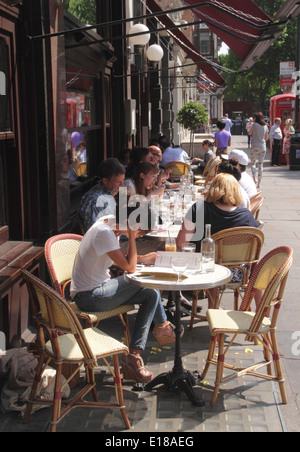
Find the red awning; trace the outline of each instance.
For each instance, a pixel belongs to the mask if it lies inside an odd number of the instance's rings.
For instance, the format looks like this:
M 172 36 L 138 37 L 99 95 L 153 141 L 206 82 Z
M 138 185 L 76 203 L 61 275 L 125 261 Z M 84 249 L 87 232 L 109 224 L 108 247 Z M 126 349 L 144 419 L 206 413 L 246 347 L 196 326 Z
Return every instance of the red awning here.
M 263 11 L 251 0 L 225 0 L 221 1 L 213 0 L 185 0 L 185 3 L 192 6 L 203 2 L 203 6 L 198 6 L 193 9 L 194 13 L 202 20 L 206 23 L 209 28 L 233 51 L 243 60 L 247 57 L 256 44 L 265 32 L 268 26 L 273 23 L 269 16 Z
M 201 69 L 212 82 L 219 86 L 223 85 L 225 82 L 223 78 L 220 75 L 211 65 L 199 52 L 196 48 L 186 36 L 178 29 L 174 29 L 167 32 L 172 36 L 172 37 L 182 48 L 186 53 L 195 63 L 199 63 L 199 69 Z M 166 15 L 160 15 L 158 19 L 166 28 L 170 28 L 174 27 L 174 23 L 168 16 L 166 10 Z M 147 0 L 147 3 L 152 13 L 161 12 L 163 11 L 159 5 L 153 0 Z

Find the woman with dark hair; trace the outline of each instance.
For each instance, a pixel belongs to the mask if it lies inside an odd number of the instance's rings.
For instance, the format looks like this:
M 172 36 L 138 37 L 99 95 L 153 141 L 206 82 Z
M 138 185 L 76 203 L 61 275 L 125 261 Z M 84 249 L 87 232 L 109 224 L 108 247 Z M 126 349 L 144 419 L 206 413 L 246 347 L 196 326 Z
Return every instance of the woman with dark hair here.
M 249 131 L 249 135 L 251 136 L 251 166 L 253 179 L 256 184 L 257 182 L 257 188 L 261 188 L 261 183 L 263 172 L 263 166 L 264 160 L 266 153 L 266 142 L 268 139 L 268 128 L 263 116 L 261 112 L 254 114 L 254 121 L 252 127 Z M 258 161 L 258 181 L 256 177 L 257 172 L 256 165 L 256 161 Z
M 157 180 L 158 174 L 159 172 L 158 167 L 148 162 L 142 162 L 137 165 L 135 172 L 133 177 L 125 180 L 124 185 L 128 187 L 129 195 L 141 195 L 145 197 L 150 201 L 152 195 L 162 196 L 164 192 L 164 186 L 154 189 L 154 186 Z

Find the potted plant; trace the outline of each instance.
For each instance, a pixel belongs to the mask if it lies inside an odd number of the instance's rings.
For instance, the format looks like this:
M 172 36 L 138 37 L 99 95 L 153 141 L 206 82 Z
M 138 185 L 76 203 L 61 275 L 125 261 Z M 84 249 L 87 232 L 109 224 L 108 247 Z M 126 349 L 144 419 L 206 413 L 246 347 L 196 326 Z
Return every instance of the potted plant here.
M 196 102 L 190 102 L 185 104 L 177 114 L 177 121 L 181 126 L 190 131 L 190 154 L 192 149 L 192 156 L 193 154 L 193 150 L 194 134 L 197 129 L 201 126 L 207 124 L 208 120 L 207 112 L 203 105 L 201 105 Z

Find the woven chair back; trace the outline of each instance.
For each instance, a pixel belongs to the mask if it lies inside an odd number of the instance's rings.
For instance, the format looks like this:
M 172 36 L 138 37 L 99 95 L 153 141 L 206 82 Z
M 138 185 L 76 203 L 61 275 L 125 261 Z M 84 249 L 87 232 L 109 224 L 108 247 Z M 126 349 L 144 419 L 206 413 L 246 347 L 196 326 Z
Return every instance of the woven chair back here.
M 180 162 L 178 162 L 174 161 L 176 162 L 171 162 L 166 165 L 165 169 L 167 170 L 171 169 L 172 171 L 171 177 L 172 179 L 179 178 L 184 175 L 187 175 L 190 169 L 190 165 L 186 164 L 188 163 Z
M 245 285 L 248 281 L 250 273 L 253 269 L 253 267 L 259 260 L 261 251 L 264 241 L 264 235 L 262 231 L 256 228 L 246 227 L 238 227 L 221 231 L 213 235 L 216 247 L 216 263 L 232 268 L 240 268 L 243 273 L 243 285 Z
M 289 271 L 293 261 L 293 252 L 292 248 L 283 246 L 275 249 L 270 252 L 257 264 L 252 273 L 240 308 L 241 311 L 248 310 L 250 304 L 256 291 L 262 291 L 263 295 L 255 316 L 249 330 L 251 332 L 256 332 L 258 331 L 265 316 L 270 314 L 270 310 L 272 306 L 278 309 L 273 311 L 272 324 L 272 328 L 275 328 L 280 305 L 282 301 L 283 294 L 285 287 Z
M 261 192 L 259 191 L 257 194 L 250 198 L 250 210 L 256 220 L 258 220 L 261 207 L 262 207 L 264 199 Z
M 70 280 L 72 276 L 73 265 L 83 237 L 75 234 L 63 234 L 52 237 L 45 243 L 45 258 L 53 286 L 61 295 L 63 295 L 62 284 L 66 281 Z
M 74 335 L 85 359 L 89 359 L 96 362 L 96 360 L 86 340 L 80 323 L 76 315 L 69 305 L 58 293 L 36 277 L 24 270 L 22 272 L 28 288 L 33 317 L 38 327 L 38 338 L 42 349 L 45 349 L 46 342 L 50 339 L 52 347 L 52 351 L 55 359 L 60 359 L 63 354 L 60 348 L 58 338 L 60 334 L 71 333 Z

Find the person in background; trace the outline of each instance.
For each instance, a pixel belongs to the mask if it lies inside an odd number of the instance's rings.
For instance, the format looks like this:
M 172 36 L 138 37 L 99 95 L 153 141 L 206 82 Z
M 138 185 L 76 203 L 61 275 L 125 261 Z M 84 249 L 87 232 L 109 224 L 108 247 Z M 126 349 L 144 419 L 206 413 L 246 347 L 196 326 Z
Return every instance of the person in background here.
M 226 154 L 228 154 L 228 149 L 231 145 L 231 139 L 232 137 L 230 132 L 226 130 L 225 131 L 226 124 L 223 120 L 217 122 L 217 126 L 219 130 L 219 131 L 215 133 L 215 145 L 217 149 L 216 151 L 216 155 L 219 156 Z
M 118 194 L 119 190 L 124 184 L 125 174 L 125 170 L 121 164 L 117 159 L 112 158 L 102 162 L 99 167 L 98 171 L 98 175 L 101 181 L 83 196 L 80 204 L 79 215 L 86 231 L 95 223 L 98 218 L 109 215 L 114 215 L 116 204 L 114 197 Z
M 295 134 L 295 130 L 293 126 L 292 125 L 292 119 L 288 119 L 287 118 L 285 127 L 283 131 L 284 133 L 283 147 L 282 154 L 286 156 L 286 161 L 288 168 L 289 166 L 290 161 L 289 154 L 290 154 L 291 138 L 292 135 Z
M 193 164 L 197 163 L 200 165 L 193 171 L 197 174 L 203 174 L 206 165 L 210 159 L 210 158 L 214 156 L 213 147 L 213 143 L 212 143 L 208 140 L 204 140 L 202 144 L 202 148 L 204 152 L 204 154 L 203 159 L 195 158 L 192 161 Z
M 80 141 L 78 146 L 77 157 L 78 163 L 86 163 L 87 161 L 87 157 L 86 144 L 84 141 Z
M 281 127 L 281 120 L 280 118 L 276 118 L 274 124 L 271 129 L 270 134 L 270 141 L 273 145 L 272 150 L 272 158 L 271 163 L 273 167 L 278 167 L 279 165 L 279 156 L 283 137 Z
M 125 169 L 125 171 L 128 167 L 130 163 L 131 155 L 131 149 L 124 149 L 119 153 L 118 158 L 119 161 Z
M 257 189 L 252 177 L 248 174 L 246 170 L 249 162 L 249 159 L 246 153 L 243 150 L 233 149 L 228 156 L 230 163 L 237 166 L 241 173 L 241 178 L 239 182 L 241 186 L 246 192 L 250 198 L 257 194 Z
M 158 176 L 159 172 L 158 167 L 148 162 L 142 162 L 137 166 L 134 177 L 131 179 L 126 179 L 123 185 L 128 187 L 129 196 L 140 195 L 146 197 L 150 202 L 151 196 L 157 196 L 161 197 L 164 193 L 164 186 L 154 189 L 154 186 L 157 181 Z
M 232 122 L 231 119 L 230 119 L 228 114 L 226 114 L 225 114 L 223 119 L 222 117 L 222 121 L 226 122 L 225 123 L 225 129 L 226 131 L 231 133 Z
M 135 173 L 135 171 L 139 163 L 144 162 L 154 163 L 154 158 L 149 148 L 139 147 L 137 147 L 132 149 L 131 154 L 130 163 L 127 168 L 126 173 L 126 179 L 128 179 L 134 177 Z
M 253 117 L 250 117 L 248 123 L 246 124 L 246 128 L 248 140 L 248 148 L 250 148 L 251 144 L 251 135 L 249 133 L 250 129 L 251 130 L 253 122 Z
M 266 153 L 266 143 L 269 136 L 268 131 L 268 127 L 261 112 L 255 114 L 253 123 L 252 128 L 248 131 L 251 136 L 251 166 L 253 179 L 256 184 L 257 182 L 257 189 L 261 188 L 261 184 L 263 173 L 263 168 L 264 160 Z M 258 161 L 258 179 L 256 178 L 257 172 L 256 165 L 256 161 Z
M 69 164 L 69 176 L 70 182 L 71 184 L 77 181 L 77 173 L 75 168 L 73 164 L 74 163 L 72 150 L 70 149 L 68 149 L 67 153 Z
M 165 137 L 160 138 L 160 146 L 163 152 L 162 160 L 161 165 L 164 168 L 168 163 L 177 161 L 180 162 L 185 162 L 189 157 L 187 153 L 182 149 L 179 147 L 172 147 L 171 143 L 172 142 Z

